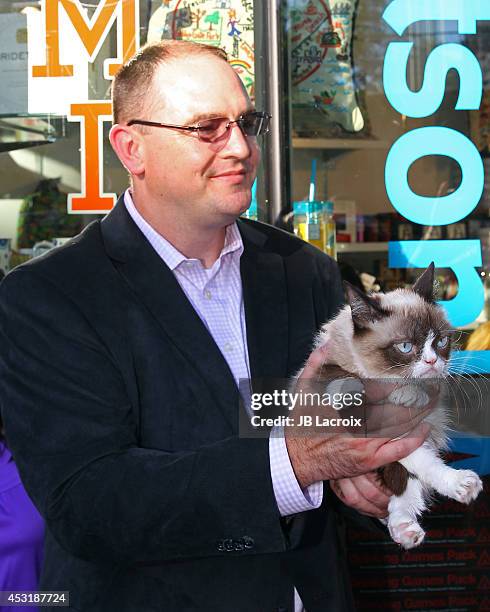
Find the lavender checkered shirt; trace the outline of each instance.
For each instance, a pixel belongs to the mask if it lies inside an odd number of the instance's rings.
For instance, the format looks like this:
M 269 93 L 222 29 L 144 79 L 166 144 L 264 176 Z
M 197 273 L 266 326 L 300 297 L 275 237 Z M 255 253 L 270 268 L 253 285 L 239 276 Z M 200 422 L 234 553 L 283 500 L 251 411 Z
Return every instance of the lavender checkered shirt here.
M 250 379 L 250 371 L 246 335 L 246 328 L 240 271 L 240 258 L 244 248 L 236 222 L 227 227 L 224 247 L 219 257 L 211 268 L 204 268 L 200 260 L 187 258 L 149 225 L 136 209 L 129 190 L 124 195 L 124 202 L 129 214 L 156 252 L 172 271 L 188 299 L 215 341 L 227 363 L 238 385 L 240 380 Z M 270 469 L 275 497 L 281 517 L 317 508 L 321 505 L 323 494 L 323 486 L 322 482 L 315 483 L 305 490 L 300 488 L 291 465 L 284 437 L 276 430 L 269 440 Z M 295 592 L 297 610 L 299 601 Z

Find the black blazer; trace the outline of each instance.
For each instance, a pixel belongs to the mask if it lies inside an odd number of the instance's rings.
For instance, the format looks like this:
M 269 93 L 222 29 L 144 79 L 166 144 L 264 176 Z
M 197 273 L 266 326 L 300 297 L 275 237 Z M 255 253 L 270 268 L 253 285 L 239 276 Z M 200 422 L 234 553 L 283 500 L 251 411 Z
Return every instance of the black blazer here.
M 238 394 L 234 379 L 222 355 L 170 271 L 137 228 L 121 201 L 103 221 L 96 221 L 70 243 L 16 269 L 0 285 L 0 363 L 1 407 L 8 438 L 26 488 L 47 523 L 42 589 L 70 590 L 71 610 L 99 612 L 178 612 L 192 610 L 248 612 L 292 609 L 286 595 L 295 583 L 309 612 L 347 610 L 351 604 L 336 543 L 335 515 L 327 497 L 322 507 L 286 521 L 280 518 L 271 485 L 267 439 L 242 439 L 237 436 Z M 315 330 L 336 312 L 343 298 L 337 265 L 324 254 L 285 232 L 263 224 L 239 220 L 239 227 L 245 246 L 241 262 L 248 341 L 252 376 L 289 377 L 300 367 L 310 351 Z

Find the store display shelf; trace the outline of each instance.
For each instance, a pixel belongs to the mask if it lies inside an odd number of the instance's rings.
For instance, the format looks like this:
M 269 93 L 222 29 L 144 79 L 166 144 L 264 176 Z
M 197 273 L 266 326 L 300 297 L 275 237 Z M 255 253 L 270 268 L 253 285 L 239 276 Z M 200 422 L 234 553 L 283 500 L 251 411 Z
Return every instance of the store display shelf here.
M 388 242 L 356 242 L 352 243 L 337 243 L 337 253 L 346 253 L 379 252 L 384 252 L 388 250 Z
M 329 149 L 346 150 L 369 149 L 389 149 L 391 145 L 389 142 L 376 140 L 350 139 L 334 139 L 312 138 L 293 138 L 292 141 L 293 148 L 300 149 Z

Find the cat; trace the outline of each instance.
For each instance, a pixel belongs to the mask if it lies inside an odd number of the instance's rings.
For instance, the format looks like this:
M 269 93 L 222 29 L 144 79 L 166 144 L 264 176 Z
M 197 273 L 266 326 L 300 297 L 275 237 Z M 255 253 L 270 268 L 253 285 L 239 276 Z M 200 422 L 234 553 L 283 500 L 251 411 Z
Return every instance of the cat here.
M 451 346 L 450 326 L 443 309 L 434 302 L 434 266 L 432 262 L 410 289 L 398 289 L 385 293 L 367 294 L 345 282 L 348 303 L 333 320 L 323 326 L 316 339 L 315 349 L 328 342 L 328 358 L 324 367 L 335 366 L 356 377 L 356 382 L 363 378 L 396 378 L 405 380 L 388 396 L 387 401 L 397 405 L 423 407 L 430 399 L 416 379 L 443 378 L 447 376 Z M 467 505 L 476 498 L 483 486 L 477 474 L 470 470 L 457 470 L 445 465 L 440 456 L 441 451 L 447 449 L 448 425 L 444 407 L 438 406 L 425 420 L 431 423 L 431 431 L 425 443 L 407 457 L 380 470 L 380 478 L 395 494 L 390 498 L 386 523 L 392 539 L 406 549 L 420 545 L 426 535 L 417 519 L 427 507 L 431 490 Z M 327 387 L 327 391 L 335 392 L 330 386 L 340 382 L 336 379 Z

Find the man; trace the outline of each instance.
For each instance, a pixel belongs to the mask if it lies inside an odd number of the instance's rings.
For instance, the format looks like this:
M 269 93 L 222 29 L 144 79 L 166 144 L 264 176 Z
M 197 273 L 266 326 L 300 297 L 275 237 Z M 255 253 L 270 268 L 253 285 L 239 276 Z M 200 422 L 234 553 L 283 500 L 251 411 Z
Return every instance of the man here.
M 399 441 L 375 440 L 346 444 L 338 457 L 329 444 L 296 438 L 247 439 L 238 437 L 239 379 L 292 376 L 306 360 L 317 327 L 335 313 L 343 299 L 335 263 L 310 245 L 266 225 L 235 220 L 248 208 L 259 158 L 257 138 L 268 116 L 256 113 L 239 79 L 218 50 L 203 46 L 168 42 L 145 48 L 118 73 L 113 86 L 114 125 L 110 135 L 112 146 L 131 176 L 131 186 L 105 220 L 93 224 L 67 245 L 9 274 L 0 289 L 2 406 L 7 430 L 26 487 L 48 524 L 42 589 L 70 590 L 71 610 L 102 612 L 132 612 L 202 610 L 251 612 L 293 609 L 293 586 L 309 612 L 349 609 L 350 601 L 336 546 L 334 502 L 324 498 L 323 481 L 336 478 L 335 490 L 346 503 L 372 516 L 385 516 L 388 497 L 376 482 L 371 470 L 406 455 L 423 442 L 424 432 Z M 309 359 L 301 382 L 316 374 L 324 356 L 320 350 Z

